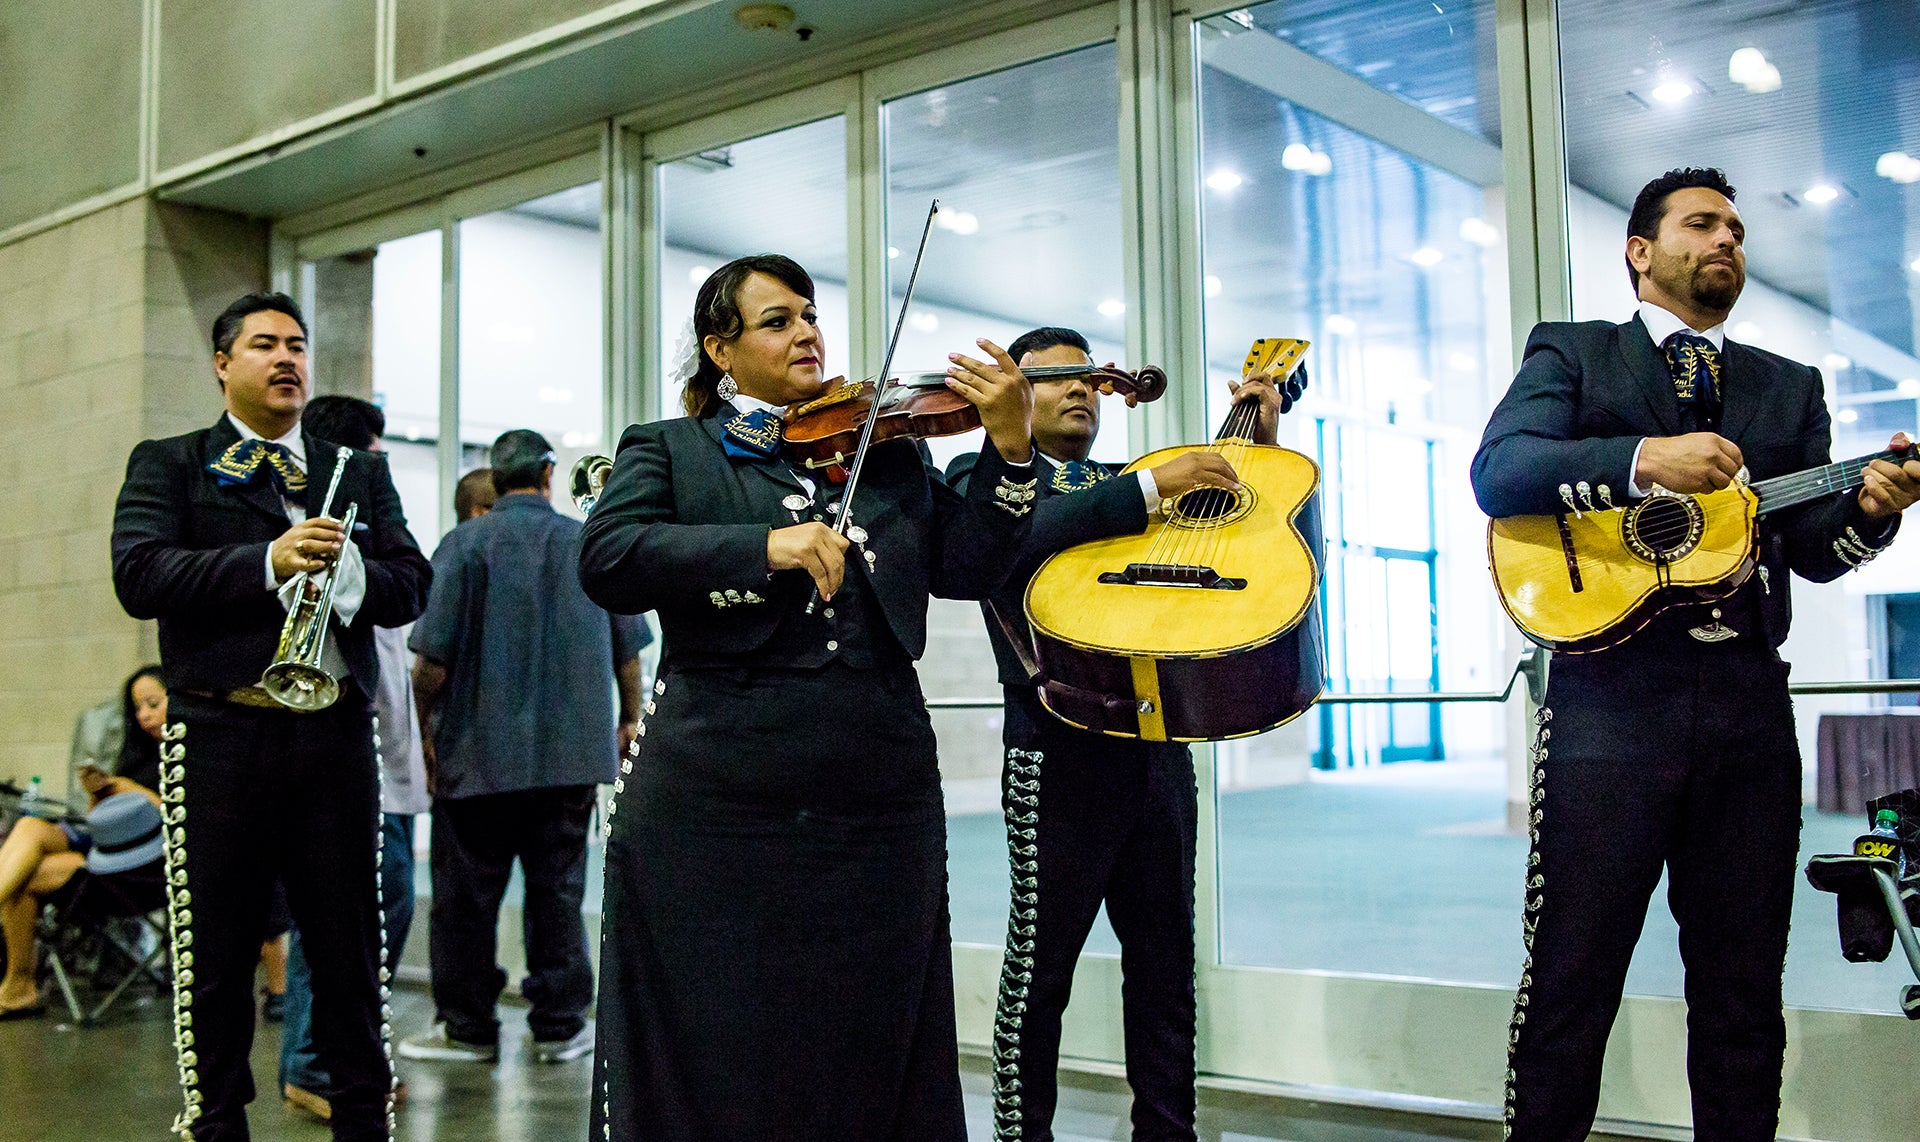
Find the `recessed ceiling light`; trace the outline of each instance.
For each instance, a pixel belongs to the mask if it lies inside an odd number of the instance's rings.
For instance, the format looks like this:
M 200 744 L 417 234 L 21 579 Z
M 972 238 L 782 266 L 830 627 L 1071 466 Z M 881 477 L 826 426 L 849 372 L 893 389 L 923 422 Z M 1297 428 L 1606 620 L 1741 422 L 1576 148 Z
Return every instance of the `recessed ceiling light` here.
M 936 214 L 935 221 L 941 228 L 962 236 L 971 235 L 978 232 L 979 222 L 976 216 L 972 213 L 952 208 L 941 208 Z
M 1205 275 L 1203 286 L 1204 296 L 1210 298 L 1219 296 L 1223 291 L 1223 282 L 1217 275 Z
M 1836 413 L 1835 419 L 1842 423 L 1849 424 L 1857 422 L 1859 418 L 1859 413 L 1856 409 L 1850 408 L 1843 408 Z
M 1423 246 L 1405 255 L 1408 261 L 1423 268 L 1430 268 L 1440 263 L 1444 258 L 1444 254 L 1436 248 L 1429 246 Z
M 1283 148 L 1281 160 L 1283 167 L 1311 175 L 1320 176 L 1329 173 L 1332 165 L 1330 157 L 1322 152 L 1315 151 L 1304 143 L 1292 143 Z
M 1098 304 L 1097 310 L 1103 317 L 1112 318 L 1117 318 L 1124 314 L 1126 307 L 1122 301 L 1115 299 L 1107 299 Z
M 1480 217 L 1468 217 L 1460 223 L 1459 231 L 1461 238 L 1475 245 L 1483 247 L 1492 247 L 1500 242 L 1500 235 L 1498 229 Z
M 1678 104 L 1693 96 L 1696 92 L 1692 84 L 1679 80 L 1668 80 L 1654 87 L 1650 94 L 1658 102 L 1669 104 Z
M 1920 397 L 1920 378 L 1905 378 L 1898 383 L 1897 389 L 1901 395 L 1912 398 Z
M 1827 184 L 1821 183 L 1808 188 L 1803 195 L 1806 201 L 1818 205 L 1824 205 L 1833 201 L 1839 196 L 1839 190 Z
M 1324 325 L 1327 332 L 1331 335 L 1342 336 L 1351 335 L 1357 332 L 1357 323 L 1351 318 L 1343 314 L 1336 313 L 1328 316 L 1325 320 Z
M 1207 187 L 1219 192 L 1230 192 L 1241 186 L 1245 180 L 1239 173 L 1223 167 L 1211 173 L 1205 180 Z
M 1777 67 L 1767 60 L 1763 53 L 1756 48 L 1747 47 L 1736 50 L 1729 58 L 1728 75 L 1730 80 L 1739 84 L 1751 93 L 1764 93 L 1778 90 L 1781 85 L 1781 78 Z
M 1830 372 L 1843 370 L 1851 367 L 1852 363 L 1851 359 L 1842 354 L 1830 352 L 1824 355 L 1822 359 L 1822 365 Z
M 1920 258 L 1917 258 L 1909 263 L 1909 269 L 1916 273 L 1920 273 Z
M 1920 182 L 1920 159 L 1901 151 L 1883 153 L 1877 160 L 1875 169 L 1877 174 L 1897 183 L 1908 184 Z
M 901 252 L 898 247 L 888 246 L 887 255 L 889 259 L 897 259 Z

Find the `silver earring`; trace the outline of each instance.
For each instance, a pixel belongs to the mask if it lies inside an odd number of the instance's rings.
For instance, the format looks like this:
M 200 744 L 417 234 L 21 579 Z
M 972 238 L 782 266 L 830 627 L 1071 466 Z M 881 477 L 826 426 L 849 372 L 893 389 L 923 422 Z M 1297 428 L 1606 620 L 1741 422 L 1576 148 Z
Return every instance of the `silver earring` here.
M 738 391 L 737 385 L 729 373 L 723 373 L 716 386 L 717 396 L 724 401 L 730 401 L 737 395 Z

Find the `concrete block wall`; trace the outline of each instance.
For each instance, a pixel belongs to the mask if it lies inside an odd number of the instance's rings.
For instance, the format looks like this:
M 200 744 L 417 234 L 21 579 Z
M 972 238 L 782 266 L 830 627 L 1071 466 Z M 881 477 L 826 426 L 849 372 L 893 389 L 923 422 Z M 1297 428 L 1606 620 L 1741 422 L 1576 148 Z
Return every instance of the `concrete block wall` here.
M 65 794 L 73 719 L 83 708 L 114 696 L 127 673 L 157 655 L 153 626 L 126 617 L 112 593 L 109 548 L 112 513 L 128 454 L 139 440 L 210 423 L 220 408 L 203 331 L 227 300 L 266 281 L 266 235 L 263 225 L 221 214 L 133 200 L 0 247 L 0 778 L 42 777 L 50 791 Z

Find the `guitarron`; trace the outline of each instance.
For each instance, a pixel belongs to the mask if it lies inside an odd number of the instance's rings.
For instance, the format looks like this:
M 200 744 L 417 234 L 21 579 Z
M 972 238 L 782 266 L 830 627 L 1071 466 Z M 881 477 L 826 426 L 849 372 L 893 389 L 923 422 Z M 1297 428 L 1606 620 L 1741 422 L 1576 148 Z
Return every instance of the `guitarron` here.
M 1319 467 L 1310 457 L 1281 447 L 1251 443 L 1258 402 L 1244 401 L 1231 410 L 1212 445 L 1165 448 L 1138 458 L 1124 470 L 1132 474 L 1202 447 L 1227 457 L 1243 484 L 1239 494 L 1204 487 L 1179 496 L 1142 534 L 1087 543 L 1056 554 L 1041 565 L 1025 592 L 1025 613 L 1033 632 L 1041 700 L 1053 714 L 1072 725 L 1113 736 L 1158 741 L 1218 740 L 1253 735 L 1286 723 L 1313 704 L 1324 684 L 1324 644 L 1317 598 L 1323 566 Z M 1309 342 L 1289 339 L 1256 341 L 1242 373 L 1270 372 L 1280 384 L 1296 369 Z
M 1561 489 L 1570 506 L 1566 513 L 1493 519 L 1488 528 L 1488 560 L 1502 605 L 1518 627 L 1531 639 L 1558 653 L 1587 653 L 1619 644 L 1668 607 L 1725 599 L 1747 581 L 1757 566 L 1758 516 L 1861 487 L 1863 472 L 1872 461 L 1915 459 L 1915 447 L 1899 452 L 1882 452 L 1753 483 L 1740 479 L 1715 493 L 1677 494 L 1655 486 L 1652 495 L 1626 505 L 1582 511 L 1569 488 Z

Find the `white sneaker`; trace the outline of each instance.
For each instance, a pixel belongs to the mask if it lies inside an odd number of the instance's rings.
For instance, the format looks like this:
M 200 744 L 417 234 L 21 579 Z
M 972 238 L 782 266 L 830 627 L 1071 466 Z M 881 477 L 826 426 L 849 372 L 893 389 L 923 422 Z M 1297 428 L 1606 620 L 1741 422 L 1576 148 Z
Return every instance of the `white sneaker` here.
M 495 1062 L 498 1057 L 498 1044 L 475 1044 L 456 1040 L 449 1035 L 445 1022 L 436 1023 L 434 1030 L 430 1033 L 403 1040 L 396 1049 L 402 1057 L 413 1060 L 471 1062 Z
M 595 1044 L 595 1023 L 589 1019 L 578 1033 L 565 1040 L 534 1040 L 532 1046 L 533 1057 L 537 1062 L 553 1064 L 565 1062 L 580 1058 L 592 1051 Z

